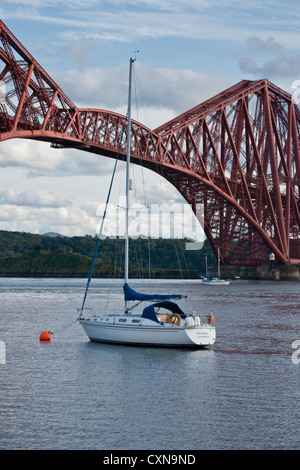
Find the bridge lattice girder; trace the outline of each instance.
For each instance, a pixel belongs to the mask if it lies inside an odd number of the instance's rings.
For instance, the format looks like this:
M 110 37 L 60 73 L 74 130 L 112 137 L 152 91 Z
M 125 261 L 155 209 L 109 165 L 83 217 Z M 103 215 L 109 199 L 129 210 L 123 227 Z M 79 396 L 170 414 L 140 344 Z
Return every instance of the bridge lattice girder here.
M 269 252 L 274 253 L 279 264 L 300 263 L 299 229 L 300 225 L 299 190 L 300 176 L 299 133 L 300 113 L 291 96 L 267 80 L 251 81 L 244 80 L 152 131 L 136 121 L 132 121 L 131 138 L 131 158 L 134 163 L 145 166 L 158 173 L 172 183 L 190 204 L 197 215 L 201 217 L 206 235 L 216 253 L 220 247 L 221 259 L 230 264 L 262 264 L 268 262 Z M 114 158 L 118 154 L 123 128 L 125 133 L 122 141 L 120 157 L 125 159 L 126 147 L 126 117 L 109 111 L 77 108 L 60 88 L 0 20 L 0 79 L 4 85 L 0 99 L 0 141 L 15 138 L 37 139 L 49 142 L 54 146 L 68 146 Z

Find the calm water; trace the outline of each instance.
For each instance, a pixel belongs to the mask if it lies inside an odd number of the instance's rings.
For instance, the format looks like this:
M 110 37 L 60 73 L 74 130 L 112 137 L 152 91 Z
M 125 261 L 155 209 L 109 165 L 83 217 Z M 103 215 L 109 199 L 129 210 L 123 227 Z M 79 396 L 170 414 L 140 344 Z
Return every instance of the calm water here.
M 5 364 L 0 364 L 0 449 L 153 449 L 160 450 L 243 449 L 300 449 L 299 419 L 300 415 L 300 366 L 292 362 L 292 342 L 300 339 L 300 316 L 299 311 L 300 283 L 249 283 L 237 281 L 226 287 L 203 287 L 194 282 L 185 283 L 183 291 L 189 295 L 190 306 L 205 313 L 212 311 L 216 317 L 217 340 L 214 346 L 206 350 L 190 350 L 154 349 L 96 344 L 90 343 L 78 322 L 68 327 L 77 316 L 77 308 L 81 306 L 86 281 L 69 279 L 0 279 L 0 339 L 6 346 Z M 94 280 L 89 293 L 87 307 L 113 308 L 122 303 L 121 281 Z M 155 290 L 161 292 L 182 290 L 179 282 L 153 281 Z M 42 330 L 54 331 L 51 343 L 41 343 L 38 336 Z M 131 284 L 138 290 L 143 288 L 137 280 Z

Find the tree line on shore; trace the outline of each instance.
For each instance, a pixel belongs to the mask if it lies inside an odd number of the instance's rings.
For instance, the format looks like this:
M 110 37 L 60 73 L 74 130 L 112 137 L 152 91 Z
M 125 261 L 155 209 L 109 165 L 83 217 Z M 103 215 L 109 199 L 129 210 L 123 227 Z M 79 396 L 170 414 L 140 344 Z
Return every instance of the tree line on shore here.
M 23 232 L 16 232 L 0 231 L 0 275 L 5 276 L 13 275 L 44 276 L 51 275 L 60 276 L 84 276 L 89 273 L 97 242 L 97 236 L 87 235 L 83 236 L 65 237 L 58 234 L 48 234 L 42 235 Z M 186 249 L 193 247 L 191 240 L 183 239 L 160 239 L 138 238 L 130 241 L 130 261 L 129 272 L 132 277 L 197 277 L 205 272 L 206 258 L 209 265 L 214 265 L 216 260 L 206 239 L 201 249 Z M 106 238 L 101 240 L 94 270 L 94 276 L 123 277 L 124 240 L 119 238 Z

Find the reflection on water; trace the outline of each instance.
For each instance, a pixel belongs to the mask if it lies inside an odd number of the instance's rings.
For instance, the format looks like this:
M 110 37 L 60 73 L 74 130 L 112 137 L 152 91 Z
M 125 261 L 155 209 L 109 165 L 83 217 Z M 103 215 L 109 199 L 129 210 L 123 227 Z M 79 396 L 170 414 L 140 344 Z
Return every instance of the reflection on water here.
M 177 291 L 181 286 L 188 295 L 188 302 L 184 308 L 205 313 L 212 311 L 216 318 L 217 340 L 214 346 L 205 350 L 184 350 L 157 348 L 145 348 L 95 344 L 90 342 L 78 323 L 62 329 L 76 319 L 77 308 L 81 306 L 86 281 L 75 279 L 2 279 L 0 285 L 1 304 L 0 339 L 6 346 L 6 365 L 0 364 L 0 432 L 2 449 L 164 449 L 172 450 L 197 449 L 299 449 L 299 366 L 292 363 L 292 342 L 300 338 L 299 302 L 300 285 L 291 283 L 258 283 L 234 282 L 229 286 L 204 287 L 195 282 L 185 282 L 184 287 L 177 282 L 153 281 L 157 292 Z M 87 305 L 92 312 L 98 309 L 113 311 L 123 306 L 122 281 L 97 280 L 91 285 Z M 54 331 L 51 343 L 39 343 L 39 333 L 44 329 Z M 137 280 L 132 284 L 137 290 L 148 289 Z

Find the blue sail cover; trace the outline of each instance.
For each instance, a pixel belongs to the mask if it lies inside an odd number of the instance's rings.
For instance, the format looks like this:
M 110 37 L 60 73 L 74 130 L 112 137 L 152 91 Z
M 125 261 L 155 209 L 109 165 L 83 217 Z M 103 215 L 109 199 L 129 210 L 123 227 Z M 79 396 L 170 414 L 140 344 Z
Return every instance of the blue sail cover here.
M 186 315 L 180 308 L 176 303 L 167 301 L 161 301 L 161 302 L 153 304 L 145 308 L 143 311 L 142 317 L 149 319 L 158 323 L 160 323 L 160 321 L 157 317 L 155 312 L 155 308 L 164 308 L 172 312 L 172 313 L 176 313 L 180 315 L 182 318 L 186 318 Z
M 153 304 L 144 309 L 143 312 L 142 317 L 143 317 L 156 322 L 159 323 L 161 323 L 160 322 L 157 317 L 155 311 L 155 305 Z
M 149 300 L 152 301 L 161 300 L 176 299 L 180 299 L 184 296 L 183 295 L 177 294 L 170 295 L 152 294 L 145 294 L 137 292 L 131 288 L 128 284 L 129 283 L 125 283 L 123 287 L 125 298 L 125 300 L 130 301 L 145 301 Z

